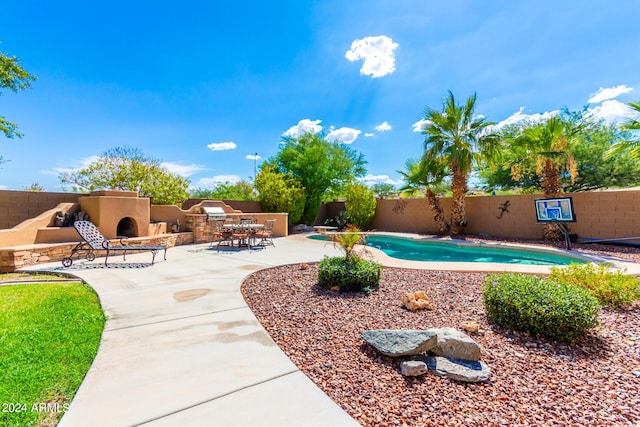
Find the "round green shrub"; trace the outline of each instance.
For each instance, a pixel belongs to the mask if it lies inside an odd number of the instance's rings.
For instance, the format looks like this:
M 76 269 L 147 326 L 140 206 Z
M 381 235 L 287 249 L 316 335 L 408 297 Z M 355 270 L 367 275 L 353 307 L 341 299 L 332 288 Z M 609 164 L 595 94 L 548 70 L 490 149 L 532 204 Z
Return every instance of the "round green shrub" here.
M 381 264 L 357 257 L 353 257 L 346 259 L 343 257 L 326 257 L 319 263 L 318 276 L 318 284 L 322 287 L 328 289 L 338 288 L 340 292 L 363 292 L 369 294 L 379 286 L 382 268 Z
M 596 298 L 584 289 L 563 284 L 553 280 L 531 275 L 515 274 L 503 274 L 499 275 L 491 275 L 486 279 L 483 289 L 484 303 L 489 319 L 501 326 L 514 330 L 523 331 L 535 336 L 542 336 L 560 341 L 569 342 L 584 334 L 590 329 L 598 324 L 598 313 L 600 306 Z

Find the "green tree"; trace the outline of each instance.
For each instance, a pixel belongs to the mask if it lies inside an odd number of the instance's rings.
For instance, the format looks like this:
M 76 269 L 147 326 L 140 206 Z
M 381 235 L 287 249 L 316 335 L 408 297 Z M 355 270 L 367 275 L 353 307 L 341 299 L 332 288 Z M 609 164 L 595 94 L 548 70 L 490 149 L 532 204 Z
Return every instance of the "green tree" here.
M 258 192 L 258 199 L 261 203 L 262 207 L 265 212 L 286 212 L 290 215 L 288 219 L 290 224 L 296 224 L 301 218 L 304 210 L 305 202 L 305 193 L 304 188 L 298 179 L 289 174 L 278 172 L 274 166 L 264 163 L 255 180 L 255 186 Z
M 621 129 L 623 132 L 627 132 L 628 138 L 618 141 L 612 145 L 605 155 L 605 159 L 607 159 L 627 151 L 631 159 L 640 160 L 640 101 L 636 102 L 630 102 L 628 105 L 634 110 L 637 118 L 631 118 L 621 125 Z
M 141 197 L 149 197 L 152 204 L 165 205 L 181 205 L 188 197 L 187 189 L 189 184 L 188 180 L 176 174 L 170 172 L 161 165 L 160 161 L 144 154 L 140 150 L 129 147 L 116 147 L 105 152 L 95 161 L 89 165 L 77 171 L 62 173 L 59 177 L 63 185 L 71 184 L 75 191 L 88 192 L 99 190 L 113 190 L 136 191 Z
M 25 71 L 18 63 L 19 59 L 15 56 L 11 57 L 0 51 L 0 89 L 5 88 L 15 92 L 31 87 L 31 83 L 37 79 L 37 77 Z M 0 129 L 7 138 L 22 137 L 21 133 L 17 131 L 17 124 L 7 120 L 4 116 L 0 115 Z M 4 162 L 3 156 L 0 156 L 0 163 Z M 3 91 L 0 91 L 1 96 Z
M 331 200 L 344 192 L 347 186 L 357 177 L 363 176 L 366 171 L 364 166 L 366 162 L 361 154 L 343 144 L 327 141 L 322 135 L 307 133 L 296 138 L 284 138 L 282 146 L 279 152 L 264 164 L 274 167 L 277 172 L 289 174 L 300 182 L 305 192 L 305 202 L 302 220 L 308 224 L 313 224 L 322 202 Z
M 423 131 L 425 138 L 422 164 L 423 172 L 438 180 L 443 172 L 451 181 L 450 187 L 452 194 L 451 217 L 449 224 L 440 224 L 440 229 L 453 235 L 463 234 L 467 223 L 466 214 L 465 198 L 468 191 L 468 177 L 475 165 L 493 158 L 499 154 L 499 136 L 488 131 L 488 127 L 494 124 L 483 117 L 475 116 L 476 94 L 471 95 L 463 105 L 458 105 L 452 92 L 450 90 L 441 110 L 437 110 L 430 108 L 426 109 L 423 118 L 426 124 Z M 440 203 L 430 203 L 436 217 L 441 214 Z M 437 202 L 437 199 L 430 197 L 430 187 L 427 187 L 427 198 Z
M 579 132 L 584 129 L 582 123 L 574 123 L 559 116 L 555 116 L 543 122 L 525 124 L 514 138 L 508 140 L 516 156 L 510 165 L 510 172 L 513 179 L 517 181 L 526 173 L 530 173 L 534 170 L 539 180 L 545 197 L 558 197 L 562 192 L 562 174 L 567 173 L 572 183 L 577 175 L 577 164 L 571 150 L 572 144 Z
M 22 190 L 24 191 L 37 192 L 42 192 L 44 191 L 44 187 L 38 183 L 37 182 L 32 184 L 28 187 L 26 187 Z
M 376 200 L 374 191 L 365 185 L 359 183 L 355 183 L 348 186 L 346 193 L 345 206 L 349 220 L 353 225 L 359 229 L 367 229 L 372 220 L 375 215 L 377 201 Z
M 253 184 L 245 180 L 241 180 L 235 183 L 228 182 L 220 183 L 213 189 L 196 189 L 191 193 L 191 197 L 196 198 L 224 200 L 239 200 L 250 201 L 257 200 L 257 195 Z
M 377 197 L 384 198 L 394 196 L 399 192 L 395 185 L 379 182 L 381 183 L 374 183 L 371 187 Z
M 629 153 L 623 152 L 617 155 L 603 159 L 605 153 L 610 146 L 621 138 L 620 132 L 614 127 L 607 125 L 601 121 L 582 128 L 570 144 L 569 150 L 572 154 L 575 162 L 577 175 L 572 179 L 569 173 L 561 173 L 560 179 L 563 192 L 591 191 L 606 188 L 622 188 L 640 184 L 640 163 L 636 160 L 632 159 Z M 490 190 L 499 189 L 512 189 L 519 188 L 526 192 L 542 191 L 540 177 L 536 174 L 535 159 L 520 150 L 515 146 L 503 154 L 503 163 L 480 170 L 480 177 L 484 180 L 486 189 Z M 526 166 L 520 166 L 519 180 L 515 180 L 511 173 L 511 165 L 528 161 Z M 571 113 L 563 112 L 560 117 L 564 120 L 581 119 L 580 113 Z M 514 138 L 518 131 L 510 132 Z

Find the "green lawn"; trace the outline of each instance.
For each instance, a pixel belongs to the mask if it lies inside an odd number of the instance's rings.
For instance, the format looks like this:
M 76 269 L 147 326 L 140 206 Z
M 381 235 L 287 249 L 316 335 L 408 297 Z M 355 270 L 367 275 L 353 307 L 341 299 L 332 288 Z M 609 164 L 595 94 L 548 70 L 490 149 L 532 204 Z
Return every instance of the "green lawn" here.
M 0 406 L 0 426 L 54 426 L 70 403 L 88 370 L 97 352 L 105 320 L 98 298 L 92 289 L 84 283 L 46 283 L 0 286 Z

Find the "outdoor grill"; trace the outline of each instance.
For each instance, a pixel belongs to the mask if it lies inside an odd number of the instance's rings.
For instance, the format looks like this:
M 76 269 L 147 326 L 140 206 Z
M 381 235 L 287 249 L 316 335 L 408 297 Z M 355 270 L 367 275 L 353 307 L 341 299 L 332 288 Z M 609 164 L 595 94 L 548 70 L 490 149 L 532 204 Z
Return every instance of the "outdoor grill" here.
M 223 209 L 224 208 L 218 207 L 203 207 L 204 212 L 207 216 L 207 221 L 214 220 L 222 219 L 222 220 L 226 219 L 226 214 Z

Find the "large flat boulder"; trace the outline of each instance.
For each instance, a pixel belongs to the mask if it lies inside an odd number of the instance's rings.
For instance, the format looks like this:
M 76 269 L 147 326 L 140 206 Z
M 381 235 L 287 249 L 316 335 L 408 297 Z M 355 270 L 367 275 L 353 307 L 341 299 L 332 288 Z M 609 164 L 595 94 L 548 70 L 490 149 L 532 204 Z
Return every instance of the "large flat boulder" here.
M 362 333 L 362 338 L 368 343 L 385 356 L 394 357 L 399 357 L 417 355 L 433 349 L 437 343 L 437 333 L 431 330 L 367 330 Z
M 435 347 L 430 350 L 434 355 L 450 358 L 461 359 L 471 361 L 480 361 L 481 350 L 479 345 L 474 340 L 464 333 L 450 327 L 434 328 L 426 330 L 437 335 L 437 343 Z

